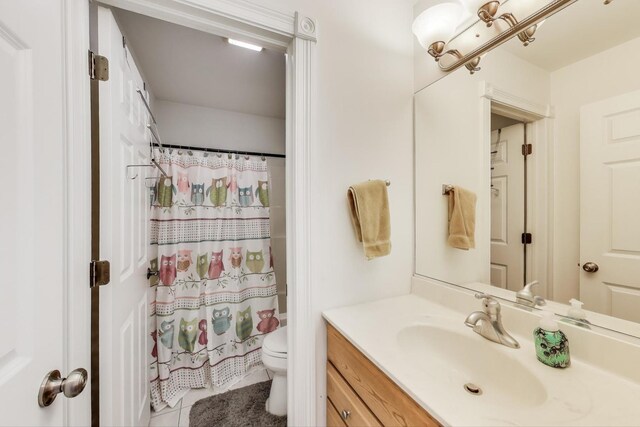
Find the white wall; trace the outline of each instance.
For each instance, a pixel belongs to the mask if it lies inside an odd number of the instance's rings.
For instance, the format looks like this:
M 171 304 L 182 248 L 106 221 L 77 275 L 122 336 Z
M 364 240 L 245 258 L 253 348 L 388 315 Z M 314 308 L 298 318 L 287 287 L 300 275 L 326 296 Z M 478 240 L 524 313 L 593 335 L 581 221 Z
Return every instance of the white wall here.
M 640 56 L 632 53 L 640 51 L 640 37 L 628 42 L 575 63 L 551 73 L 551 102 L 556 111 L 555 130 L 555 177 L 554 204 L 557 213 L 554 224 L 554 249 L 555 259 L 553 271 L 554 281 L 554 300 L 564 302 L 579 295 L 580 260 L 579 255 L 579 226 L 580 202 L 579 198 L 580 106 L 635 90 L 640 89 L 640 78 L 637 71 L 640 66 Z
M 255 151 L 284 154 L 285 150 L 285 123 L 284 119 L 242 113 L 231 111 L 172 102 L 158 99 L 154 106 L 154 114 L 157 119 L 163 142 L 167 144 L 175 144 L 220 149 Z
M 413 250 L 412 102 L 413 72 L 412 43 L 412 0 L 261 0 L 260 4 L 297 11 L 318 19 L 318 37 L 315 76 L 317 84 L 317 101 L 314 105 L 314 146 L 311 151 L 311 175 L 313 190 L 312 236 L 312 310 L 316 327 L 308 333 L 316 335 L 317 371 L 317 407 L 318 425 L 325 425 L 326 332 L 321 313 L 324 309 L 409 293 Z M 391 237 L 393 246 L 391 256 L 366 262 L 361 245 L 355 239 L 347 210 L 346 193 L 349 185 L 374 178 L 390 179 Z
M 491 52 L 481 71 L 472 76 L 466 69 L 460 69 L 419 92 L 415 96 L 416 179 L 416 273 L 454 283 L 463 283 L 475 281 L 490 283 L 490 120 L 489 101 L 481 96 L 480 88 L 483 81 L 500 89 L 539 104 L 548 104 L 550 83 L 549 73 L 503 51 Z M 467 251 L 451 248 L 447 243 L 447 198 L 441 194 L 442 184 L 459 185 L 475 192 L 478 197 L 476 213 L 476 249 Z

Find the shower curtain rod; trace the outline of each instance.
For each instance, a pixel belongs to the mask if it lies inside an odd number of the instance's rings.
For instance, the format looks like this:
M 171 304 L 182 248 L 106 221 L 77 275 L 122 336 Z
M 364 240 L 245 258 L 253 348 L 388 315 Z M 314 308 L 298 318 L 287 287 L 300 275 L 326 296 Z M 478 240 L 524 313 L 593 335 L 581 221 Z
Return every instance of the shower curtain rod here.
M 164 144 L 160 145 L 156 143 L 151 145 L 155 148 L 159 148 L 163 149 L 165 148 L 178 149 L 209 152 L 216 153 L 233 154 L 248 155 L 264 157 L 281 158 L 286 158 L 285 154 L 264 153 L 258 152 L 247 151 L 243 151 L 220 149 L 216 149 L 200 147 L 178 145 L 172 144 Z

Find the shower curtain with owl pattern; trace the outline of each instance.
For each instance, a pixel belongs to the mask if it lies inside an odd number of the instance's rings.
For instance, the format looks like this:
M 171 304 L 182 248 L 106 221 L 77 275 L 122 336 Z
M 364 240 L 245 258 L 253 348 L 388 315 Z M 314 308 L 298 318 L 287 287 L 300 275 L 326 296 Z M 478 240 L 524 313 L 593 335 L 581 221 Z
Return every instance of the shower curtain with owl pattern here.
M 167 405 L 173 406 L 188 389 L 204 387 L 208 385 L 223 386 L 236 380 L 251 368 L 261 363 L 261 346 L 265 335 L 279 327 L 276 285 L 270 243 L 269 188 L 266 160 L 253 157 L 174 150 L 156 150 L 156 158 L 169 177 L 158 177 L 150 197 L 151 210 L 150 241 L 152 252 L 158 255 L 151 262 L 150 269 L 160 272 L 151 282 L 155 287 L 155 299 L 151 302 L 150 366 L 151 400 L 154 408 L 159 409 Z

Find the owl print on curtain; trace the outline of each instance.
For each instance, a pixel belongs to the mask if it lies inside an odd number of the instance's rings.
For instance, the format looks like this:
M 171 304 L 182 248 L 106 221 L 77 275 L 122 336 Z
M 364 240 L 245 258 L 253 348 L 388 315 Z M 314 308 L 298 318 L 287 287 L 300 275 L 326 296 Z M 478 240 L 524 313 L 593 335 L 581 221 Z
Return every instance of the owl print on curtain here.
M 251 305 L 243 311 L 238 311 L 236 319 L 236 333 L 239 340 L 243 341 L 249 338 L 253 329 L 253 321 L 251 313 Z
M 178 340 L 179 346 L 187 352 L 194 352 L 195 343 L 198 332 L 198 326 L 199 321 L 196 317 L 190 321 L 186 321 L 183 319 L 180 320 L 180 324 Z
M 205 198 L 204 189 L 205 186 L 204 183 L 200 184 L 195 184 L 195 183 L 191 185 L 191 203 L 195 206 L 202 206 L 204 202 Z
M 198 327 L 200 331 L 200 335 L 199 336 L 198 341 L 200 345 L 204 346 L 208 343 L 207 330 L 207 320 L 202 318 L 199 322 Z
M 232 315 L 228 306 L 224 308 L 219 310 L 214 308 L 211 322 L 212 321 L 213 330 L 216 335 L 222 335 L 229 329 L 231 325 Z
M 190 184 L 188 177 L 188 174 L 185 172 L 179 172 L 178 175 L 178 191 L 183 194 L 189 194 Z
M 178 250 L 177 258 L 178 256 L 177 263 L 177 272 L 186 272 L 189 268 L 192 263 L 191 255 L 192 251 L 188 249 Z
M 168 286 L 172 285 L 175 280 L 177 276 L 176 259 L 176 255 L 174 254 L 170 256 L 166 256 L 162 255 L 161 260 L 159 274 L 159 278 L 163 285 Z
M 236 269 L 241 267 L 243 257 L 242 256 L 242 250 L 241 246 L 236 248 L 231 248 L 231 253 L 229 259 L 230 262 L 233 268 L 237 268 Z
M 173 349 L 174 328 L 173 324 L 175 320 L 174 319 L 168 320 L 163 321 L 159 326 L 158 330 L 158 334 L 161 342 L 166 348 Z
M 208 254 L 204 253 L 206 254 L 198 255 L 197 262 L 197 271 L 199 276 L 201 280 L 205 279 L 208 271 Z
M 257 326 L 257 330 L 263 333 L 269 333 L 273 331 L 278 327 L 280 322 L 275 316 L 275 309 L 271 309 L 267 310 L 262 310 L 257 312 L 258 317 L 261 319 Z
M 209 155 L 195 151 L 156 152 L 156 160 L 173 179 L 159 178 L 155 189 L 155 199 L 150 216 L 151 259 L 156 258 L 158 285 L 153 288 L 152 320 L 154 328 L 147 338 L 152 359 L 150 366 L 151 400 L 153 408 L 160 408 L 175 400 L 191 387 L 204 387 L 209 384 L 222 387 L 236 380 L 261 363 L 261 347 L 265 336 L 280 327 L 275 275 L 271 261 L 269 208 L 270 200 L 267 162 L 259 158 Z
M 209 197 L 211 202 L 214 207 L 220 207 L 226 205 L 227 193 L 227 178 L 212 179 L 212 185 L 207 189 L 206 193 Z
M 219 279 L 223 271 L 225 271 L 224 265 L 222 260 L 224 251 L 223 250 L 219 252 L 212 252 L 211 257 L 211 261 L 209 267 L 208 274 L 208 278 L 211 280 Z
M 268 182 L 266 181 L 258 181 L 258 186 L 255 193 L 263 207 L 269 207 L 269 197 Z
M 253 190 L 253 186 L 248 186 L 250 187 L 239 188 L 239 205 L 243 207 L 248 207 L 252 205 L 253 205 L 254 199 Z
M 175 187 L 172 182 L 172 177 L 159 178 L 156 188 L 156 197 L 158 204 L 162 207 L 168 208 L 173 206 L 173 196 L 177 193 Z
M 265 263 L 262 251 L 251 252 L 247 250 L 246 263 L 249 270 L 253 273 L 260 273 L 263 271 Z

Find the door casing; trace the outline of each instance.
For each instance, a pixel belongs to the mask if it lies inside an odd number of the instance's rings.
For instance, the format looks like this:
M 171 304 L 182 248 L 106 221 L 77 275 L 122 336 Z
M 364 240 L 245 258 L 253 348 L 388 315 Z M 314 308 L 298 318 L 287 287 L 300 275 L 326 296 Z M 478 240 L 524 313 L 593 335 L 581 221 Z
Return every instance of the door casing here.
M 553 192 L 551 187 L 554 177 L 552 150 L 554 109 L 549 105 L 540 105 L 503 90 L 487 82 L 481 82 L 479 90 L 483 102 L 481 108 L 483 144 L 487 156 L 483 161 L 489 171 L 491 161 L 490 157 L 491 137 L 491 113 L 497 113 L 527 123 L 527 142 L 533 142 L 534 154 L 528 157 L 527 189 L 527 231 L 533 234 L 534 243 L 527 250 L 527 283 L 538 282 L 543 285 L 536 289 L 537 293 L 548 299 L 553 299 L 553 230 L 551 226 L 553 219 Z M 490 192 L 490 174 L 487 174 L 486 189 Z
M 202 31 L 252 41 L 287 54 L 286 154 L 287 240 L 287 278 L 297 285 L 290 287 L 287 298 L 288 314 L 288 420 L 291 425 L 316 425 L 324 423 L 324 411 L 317 407 L 317 363 L 315 335 L 308 332 L 316 329 L 311 307 L 311 292 L 312 284 L 310 242 L 311 206 L 310 151 L 313 141 L 314 117 L 312 107 L 316 103 L 315 54 L 317 35 L 317 22 L 312 18 L 292 11 L 288 13 L 275 10 L 244 0 L 209 0 L 205 3 L 194 0 L 164 0 L 160 2 L 148 0 L 105 0 L 100 3 L 106 6 L 114 6 Z M 74 280 L 82 278 L 81 283 L 73 283 L 73 289 L 81 290 L 85 302 L 90 301 L 88 283 L 88 263 L 91 254 L 90 163 L 90 102 L 86 55 L 89 48 L 89 3 L 68 1 L 68 15 L 65 27 L 68 42 L 73 48 L 73 72 L 67 76 L 69 91 L 75 95 L 68 100 L 69 123 L 79 135 L 77 143 L 85 144 L 80 150 L 69 150 L 67 157 L 71 166 L 76 168 L 72 179 L 85 183 L 72 194 L 82 195 L 84 203 L 82 209 L 83 227 L 73 231 L 73 239 L 82 239 L 84 252 L 82 275 L 80 265 L 73 265 L 77 270 Z M 90 312 L 88 302 L 86 311 L 73 316 L 81 315 L 82 331 L 85 341 L 84 353 L 85 363 L 89 365 Z M 85 415 L 84 421 L 72 425 L 87 425 L 90 419 Z

